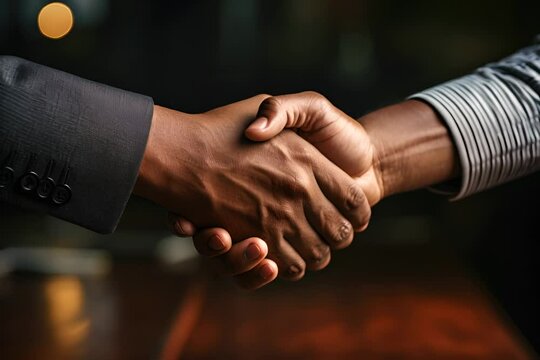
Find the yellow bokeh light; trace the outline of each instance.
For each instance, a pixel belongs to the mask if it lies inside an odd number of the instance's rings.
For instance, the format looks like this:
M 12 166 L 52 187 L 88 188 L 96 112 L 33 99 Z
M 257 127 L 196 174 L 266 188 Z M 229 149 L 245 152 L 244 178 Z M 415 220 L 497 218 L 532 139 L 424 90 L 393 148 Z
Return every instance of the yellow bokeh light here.
M 59 39 L 64 37 L 71 31 L 74 22 L 73 18 L 73 14 L 70 8 L 64 4 L 59 2 L 56 2 L 45 5 L 38 14 L 38 26 L 41 33 L 45 36 L 52 39 Z

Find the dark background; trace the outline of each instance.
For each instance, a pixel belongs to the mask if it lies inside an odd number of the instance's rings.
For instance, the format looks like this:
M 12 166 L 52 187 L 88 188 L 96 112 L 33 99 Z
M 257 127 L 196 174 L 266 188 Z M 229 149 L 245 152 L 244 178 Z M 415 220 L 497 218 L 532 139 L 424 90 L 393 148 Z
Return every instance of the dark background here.
M 18 56 L 100 82 L 152 96 L 156 103 L 187 112 L 200 112 L 260 93 L 280 94 L 308 90 L 318 90 L 350 115 L 359 116 L 371 110 L 400 100 L 417 91 L 467 73 L 485 63 L 496 60 L 532 43 L 534 36 L 540 32 L 540 1 L 490 1 L 290 0 L 257 1 L 253 0 L 190 1 L 158 0 L 66 0 L 75 13 L 75 28 L 66 38 L 55 41 L 41 37 L 36 25 L 37 12 L 47 2 L 39 0 L 0 0 L 0 53 Z M 346 251 L 361 252 L 364 245 L 399 248 L 412 247 L 431 242 L 455 254 L 477 274 L 532 344 L 540 349 L 540 321 L 538 287 L 539 223 L 540 173 L 454 203 L 425 191 L 395 196 L 376 206 L 371 227 Z M 29 214 L 2 206 L 0 220 L 0 247 L 28 245 L 106 248 L 118 259 L 152 257 L 156 241 L 164 234 L 165 211 L 139 199 L 132 199 L 116 233 L 110 236 L 101 236 L 41 215 Z

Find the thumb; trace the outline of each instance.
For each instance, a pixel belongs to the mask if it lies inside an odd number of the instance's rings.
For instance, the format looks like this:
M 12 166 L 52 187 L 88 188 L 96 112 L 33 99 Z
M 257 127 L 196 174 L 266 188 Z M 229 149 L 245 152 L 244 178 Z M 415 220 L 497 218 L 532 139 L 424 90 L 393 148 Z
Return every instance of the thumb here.
M 246 129 L 245 134 L 248 138 L 254 141 L 266 141 L 277 135 L 285 129 L 298 129 L 306 133 L 313 135 L 328 125 L 337 117 L 326 116 L 336 110 L 324 96 L 312 91 L 307 91 L 300 93 L 269 97 L 264 100 L 260 105 L 256 120 Z
M 265 141 L 270 139 L 281 133 L 285 127 L 292 127 L 288 120 L 287 102 L 283 103 L 284 97 L 277 96 L 275 97 L 270 97 L 264 100 L 259 107 L 258 113 L 255 121 L 251 123 L 245 131 L 245 135 L 251 140 L 256 141 Z M 297 117 L 293 115 L 292 120 Z

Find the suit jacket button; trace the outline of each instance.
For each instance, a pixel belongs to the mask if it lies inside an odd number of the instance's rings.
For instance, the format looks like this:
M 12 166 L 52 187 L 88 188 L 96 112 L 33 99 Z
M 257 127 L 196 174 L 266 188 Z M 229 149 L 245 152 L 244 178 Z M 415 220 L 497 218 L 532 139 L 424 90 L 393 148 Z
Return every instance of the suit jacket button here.
M 14 172 L 12 168 L 8 166 L 6 166 L 0 170 L 0 189 L 4 188 L 10 185 L 13 180 L 14 174 Z
M 39 178 L 37 174 L 33 172 L 29 172 L 27 173 L 21 177 L 20 182 L 20 186 L 22 191 L 27 193 L 30 192 L 34 191 L 37 187 L 39 182 Z
M 56 185 L 56 183 L 51 177 L 54 167 L 55 163 L 52 159 L 48 163 L 44 176 L 40 180 L 37 189 L 37 196 L 42 199 L 46 199 L 50 196 L 54 189 Z
M 59 185 L 55 187 L 52 193 L 52 202 L 56 205 L 62 205 L 66 204 L 70 200 L 72 196 L 72 192 L 69 186 L 65 184 L 63 185 Z
M 47 178 L 40 180 L 37 189 L 37 193 L 38 197 L 42 199 L 46 199 L 50 196 L 53 191 L 55 187 L 55 181 L 50 178 Z

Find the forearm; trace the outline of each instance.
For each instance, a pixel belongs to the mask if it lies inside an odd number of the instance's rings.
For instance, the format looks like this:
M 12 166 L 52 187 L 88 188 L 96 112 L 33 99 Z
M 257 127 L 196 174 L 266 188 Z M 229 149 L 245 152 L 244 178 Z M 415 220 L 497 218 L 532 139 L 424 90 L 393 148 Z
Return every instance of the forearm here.
M 374 146 L 374 165 L 378 172 L 382 190 L 382 197 L 386 197 L 392 194 L 421 188 L 453 179 L 459 176 L 460 170 L 455 147 L 448 131 L 444 124 L 433 109 L 422 101 L 409 100 L 404 102 L 383 108 L 366 115 L 360 119 Z

